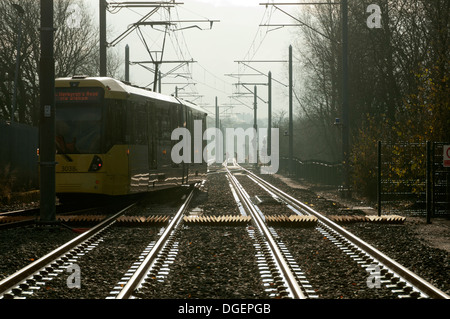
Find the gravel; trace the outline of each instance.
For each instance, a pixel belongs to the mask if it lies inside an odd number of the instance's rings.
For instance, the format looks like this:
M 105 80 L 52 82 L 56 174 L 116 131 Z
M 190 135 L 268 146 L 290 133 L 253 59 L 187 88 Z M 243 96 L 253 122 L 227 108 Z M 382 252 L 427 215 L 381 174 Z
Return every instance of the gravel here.
M 176 235 L 178 253 L 165 279 L 150 278 L 144 288 L 139 291 L 139 297 L 147 299 L 262 299 L 269 298 L 263 287 L 256 262 L 255 249 L 245 226 L 202 226 L 191 224 L 183 225 Z M 275 227 L 279 239 L 284 242 L 307 278 L 319 298 L 332 299 L 390 299 L 395 297 L 385 288 L 369 289 L 367 285 L 368 273 L 337 248 L 321 234 L 312 228 L 295 228 Z M 68 288 L 67 281 L 69 274 L 63 273 L 34 294 L 32 298 L 101 299 L 108 297 L 110 292 L 149 243 L 157 238 L 160 227 L 111 227 L 97 247 L 78 261 L 81 272 L 81 289 Z M 418 236 L 411 222 L 399 225 L 359 223 L 345 224 L 346 228 L 421 276 L 448 294 L 450 293 L 449 264 L 449 252 L 432 246 Z M 77 235 L 64 227 L 55 231 L 27 227 L 0 231 L 0 280 Z M 216 173 L 209 176 L 204 190 L 200 191 L 192 204 L 199 207 L 203 215 L 239 215 L 225 175 Z M 272 176 L 262 176 L 324 214 L 343 214 L 337 208 L 346 207 L 341 202 L 326 200 L 310 190 L 294 189 Z M 158 196 L 156 200 L 149 200 L 135 209 L 130 215 L 173 212 L 179 203 L 174 196 L 167 205 L 167 197 Z M 251 196 L 264 193 L 244 175 L 238 179 L 250 187 Z M 260 206 L 269 213 L 285 213 L 284 208 L 276 205 Z M 167 210 L 160 210 L 163 205 Z
M 425 225 L 425 217 L 421 218 L 410 217 L 405 213 L 406 221 L 402 224 L 351 223 L 342 226 L 361 238 L 404 266 L 417 274 L 450 296 L 450 251 L 444 249 L 436 248 L 436 245 L 424 238 L 424 233 L 418 233 L 417 229 L 427 227 L 432 230 L 439 225 Z M 363 212 L 343 209 L 341 208 L 352 207 L 348 200 L 340 200 L 333 191 L 325 195 L 335 200 L 324 200 L 324 196 L 325 191 L 315 192 L 308 189 L 290 187 L 298 185 L 289 185 L 274 176 L 262 175 L 260 176 L 303 202 L 306 202 L 317 211 L 326 215 L 351 214 L 363 215 Z M 369 204 L 358 200 L 356 206 L 369 206 Z M 448 233 L 439 239 L 447 243 L 449 239 Z M 439 223 L 438 220 L 433 223 Z
M 207 227 L 195 225 L 191 225 L 178 234 L 177 239 L 179 250 L 176 263 L 171 268 L 167 278 L 163 283 L 151 278 L 148 288 L 142 290 L 138 297 L 150 299 L 155 298 L 188 299 L 250 299 L 267 297 L 262 287 L 261 278 L 259 277 L 255 257 L 250 253 L 253 249 L 252 243 L 244 226 L 236 227 L 217 226 Z
M 88 253 L 78 260 L 76 264 L 80 267 L 80 288 L 71 288 L 68 284 L 71 273 L 64 273 L 47 283 L 45 287 L 32 296 L 33 299 L 53 299 L 57 298 L 76 299 L 87 299 L 106 298 L 124 274 L 131 266 L 133 262 L 136 258 L 147 245 L 143 239 L 150 241 L 155 239 L 158 231 L 158 228 L 140 228 L 112 227 L 105 236 L 99 246 Z

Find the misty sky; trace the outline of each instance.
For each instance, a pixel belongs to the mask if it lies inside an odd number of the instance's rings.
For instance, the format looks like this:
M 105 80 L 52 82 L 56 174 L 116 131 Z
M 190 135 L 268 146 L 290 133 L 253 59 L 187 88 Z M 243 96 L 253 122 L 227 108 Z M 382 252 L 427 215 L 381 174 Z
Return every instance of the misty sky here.
M 185 30 L 170 32 L 166 40 L 163 60 L 193 60 L 198 62 L 190 65 L 189 70 L 184 66 L 162 80 L 162 94 L 174 94 L 176 85 L 179 89 L 179 96 L 205 106 L 208 111 L 212 112 L 216 95 L 222 112 L 231 112 L 239 116 L 243 113 L 253 114 L 253 97 L 242 95 L 238 100 L 230 98 L 232 93 L 241 92 L 250 93 L 241 85 L 237 88 L 238 79 L 227 74 L 247 74 L 240 77 L 240 81 L 246 83 L 267 83 L 267 77 L 251 75 L 260 72 L 267 74 L 270 70 L 275 80 L 288 84 L 288 64 L 279 62 L 265 63 L 248 63 L 254 70 L 234 61 L 241 60 L 287 60 L 289 45 L 295 42 L 292 28 L 275 29 L 274 27 L 260 27 L 259 24 L 276 23 L 291 23 L 289 17 L 273 9 L 259 4 L 268 1 L 254 0 L 180 0 L 181 4 L 170 10 L 170 17 L 167 10 L 160 10 L 150 18 L 151 21 L 184 20 L 217 20 L 210 29 L 210 24 L 205 22 L 177 24 Z M 136 30 L 111 49 L 115 51 L 123 59 L 125 44 L 130 46 L 130 61 L 148 61 L 150 57 L 143 40 L 151 51 L 161 51 L 164 36 L 163 27 L 141 26 L 141 37 Z M 106 41 L 110 42 L 126 30 L 127 26 L 139 20 L 151 8 L 124 8 L 116 13 L 107 13 L 108 33 Z M 130 69 L 130 82 L 142 86 L 146 86 L 153 82 L 153 73 L 138 65 L 133 65 Z M 281 109 L 288 110 L 287 88 L 274 82 L 273 87 L 273 104 L 274 112 Z M 262 100 L 258 100 L 258 117 L 267 117 L 267 92 L 267 86 L 257 85 L 258 95 Z M 94 14 L 98 17 L 98 1 L 88 0 Z M 178 66 L 178 64 L 164 64 L 162 70 L 163 74 Z M 185 77 L 188 72 L 192 75 L 192 79 L 186 81 Z M 254 85 L 247 85 L 249 89 L 253 90 Z M 285 8 L 293 13 L 293 9 Z M 230 105 L 237 106 L 230 109 Z M 148 67 L 154 67 L 148 63 Z

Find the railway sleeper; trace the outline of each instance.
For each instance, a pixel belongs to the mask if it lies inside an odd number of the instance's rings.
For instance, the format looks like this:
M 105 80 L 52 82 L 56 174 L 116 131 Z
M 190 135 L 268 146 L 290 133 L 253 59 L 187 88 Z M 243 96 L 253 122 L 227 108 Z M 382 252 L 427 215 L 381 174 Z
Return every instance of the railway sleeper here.
M 208 225 L 248 225 L 251 221 L 251 216 L 233 215 L 222 215 L 220 216 L 185 216 L 183 219 L 185 223 L 189 224 L 193 224 L 193 223 L 197 224 Z
M 145 216 L 121 216 L 116 220 L 115 225 L 118 226 L 152 226 L 156 225 L 165 224 L 169 221 L 169 216 L 158 215 L 143 217 Z M 104 220 L 108 216 L 104 215 L 94 215 L 72 216 L 69 215 L 65 216 L 57 216 L 58 221 L 68 225 L 72 224 L 83 225 L 94 225 Z
M 300 227 L 316 227 L 318 219 L 314 216 L 298 215 L 293 215 L 289 216 L 283 215 L 269 215 L 265 217 L 268 225 L 277 226 Z M 357 223 L 364 222 L 386 224 L 400 224 L 404 222 L 406 218 L 402 216 L 393 215 L 389 216 L 343 216 L 333 215 L 327 217 L 334 222 L 341 224 L 350 223 Z

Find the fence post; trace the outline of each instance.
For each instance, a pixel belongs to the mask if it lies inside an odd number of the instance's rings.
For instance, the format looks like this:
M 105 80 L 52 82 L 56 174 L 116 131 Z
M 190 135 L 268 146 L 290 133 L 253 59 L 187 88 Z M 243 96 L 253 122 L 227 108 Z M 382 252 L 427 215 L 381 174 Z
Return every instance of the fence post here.
M 427 219 L 427 223 L 430 224 L 431 222 L 431 191 L 432 187 L 431 182 L 431 165 L 432 161 L 431 146 L 431 142 L 427 140 L 426 145 L 426 203 Z
M 377 206 L 378 212 L 378 216 L 381 216 L 381 141 L 378 141 L 377 152 L 377 165 L 378 163 L 377 172 L 377 196 L 378 208 Z
M 430 178 L 431 184 L 431 216 L 435 216 L 435 184 L 436 180 L 435 175 L 435 148 L 436 142 L 432 142 L 431 145 L 431 180 Z

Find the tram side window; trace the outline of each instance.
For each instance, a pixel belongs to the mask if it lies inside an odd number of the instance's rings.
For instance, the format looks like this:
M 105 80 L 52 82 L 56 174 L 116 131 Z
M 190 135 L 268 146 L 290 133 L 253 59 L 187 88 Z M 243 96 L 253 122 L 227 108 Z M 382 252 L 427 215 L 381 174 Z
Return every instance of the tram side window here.
M 134 101 L 129 104 L 128 110 L 129 124 L 131 139 L 130 143 L 137 145 L 147 145 L 148 143 L 147 139 L 148 129 L 148 125 L 147 120 L 148 116 L 146 107 L 144 102 L 138 101 Z
M 110 100 L 106 102 L 106 121 L 105 130 L 106 152 L 115 145 L 122 145 L 126 143 L 125 139 L 126 131 L 126 115 L 125 111 L 124 102 L 120 100 Z
M 202 129 L 202 136 L 206 129 L 206 118 L 202 112 L 194 112 L 193 117 L 195 122 L 196 121 L 201 121 L 202 123 L 201 129 Z M 207 141 L 203 139 L 202 140 L 202 150 L 194 150 L 194 152 L 201 152 L 207 145 Z M 202 164 L 203 162 L 203 156 L 202 158 Z
M 170 158 L 171 150 L 171 143 L 172 145 L 171 136 L 171 120 L 168 105 L 163 103 L 158 103 L 156 106 L 156 121 L 158 122 L 157 129 L 157 157 L 158 167 L 163 167 L 171 164 L 171 160 L 171 156 Z
M 163 140 L 171 141 L 171 120 L 169 114 L 169 110 L 167 106 L 163 105 L 162 107 L 158 108 L 158 112 L 160 112 L 158 115 L 159 126 L 158 129 L 158 136 Z
M 169 110 L 170 118 L 171 124 L 170 122 L 171 127 L 171 131 L 176 128 L 179 127 L 178 109 L 178 106 L 173 106 L 171 105 Z

